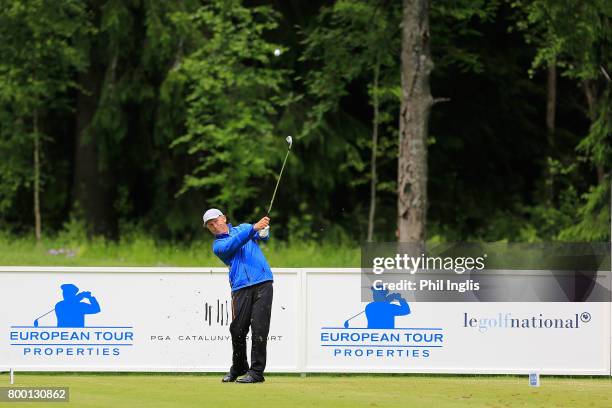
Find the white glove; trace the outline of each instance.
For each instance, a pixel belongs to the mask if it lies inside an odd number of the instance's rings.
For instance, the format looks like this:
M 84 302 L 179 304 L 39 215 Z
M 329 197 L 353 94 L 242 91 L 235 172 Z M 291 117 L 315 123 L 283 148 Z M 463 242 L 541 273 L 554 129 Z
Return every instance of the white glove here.
M 258 232 L 260 238 L 265 238 L 269 236 L 269 233 L 270 227 L 268 226 L 262 229 Z

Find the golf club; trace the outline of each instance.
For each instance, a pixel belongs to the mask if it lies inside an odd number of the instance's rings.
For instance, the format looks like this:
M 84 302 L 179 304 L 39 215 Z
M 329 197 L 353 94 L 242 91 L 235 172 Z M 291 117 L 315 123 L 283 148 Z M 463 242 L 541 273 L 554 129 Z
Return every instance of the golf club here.
M 55 311 L 55 308 L 51 310 L 35 319 L 33 325 L 35 327 L 39 327 L 39 325 L 38 320 Z
M 365 310 L 362 311 L 348 319 L 344 322 L 344 328 L 348 328 L 349 326 L 349 321 L 357 317 L 365 312 Z
M 291 150 L 292 144 L 292 136 L 287 136 L 285 140 L 288 144 L 288 150 L 283 163 L 273 194 L 269 207 L 269 208 L 266 214 L 268 216 L 270 214 L 275 197 L 278 188 L 283 172 L 287 159 Z

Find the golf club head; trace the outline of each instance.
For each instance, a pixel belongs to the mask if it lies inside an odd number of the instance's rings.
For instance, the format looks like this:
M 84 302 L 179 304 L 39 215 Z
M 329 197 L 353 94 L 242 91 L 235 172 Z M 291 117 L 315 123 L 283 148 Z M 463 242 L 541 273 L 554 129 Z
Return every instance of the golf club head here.
M 288 136 L 287 135 L 286 140 L 289 145 L 289 149 L 291 149 L 292 145 L 292 136 Z
M 34 322 L 33 326 L 36 328 L 39 327 L 38 319 L 37 318 Z

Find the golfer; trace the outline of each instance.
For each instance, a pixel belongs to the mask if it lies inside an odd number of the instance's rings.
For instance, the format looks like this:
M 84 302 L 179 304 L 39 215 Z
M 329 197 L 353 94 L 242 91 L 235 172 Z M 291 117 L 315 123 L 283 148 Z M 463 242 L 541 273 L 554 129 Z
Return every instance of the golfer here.
M 203 224 L 215 237 L 213 251 L 229 268 L 229 278 L 232 294 L 232 321 L 230 325 L 233 353 L 231 370 L 223 377 L 222 382 L 255 383 L 264 382 L 264 371 L 266 363 L 266 350 L 270 321 L 273 296 L 273 274 L 257 242 L 269 240 L 269 218 L 265 217 L 254 224 L 241 224 L 235 227 L 227 223 L 227 219 L 220 210 L 212 208 L 206 211 L 203 216 Z M 246 338 L 250 326 L 252 335 L 251 364 L 249 368 L 246 353 Z

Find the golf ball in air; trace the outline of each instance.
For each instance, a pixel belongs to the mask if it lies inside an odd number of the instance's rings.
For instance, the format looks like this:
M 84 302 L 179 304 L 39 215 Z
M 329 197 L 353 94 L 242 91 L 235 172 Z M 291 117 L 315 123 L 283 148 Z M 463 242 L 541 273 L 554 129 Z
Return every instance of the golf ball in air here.
M 277 49 L 274 50 L 274 55 L 278 57 L 279 55 L 280 57 L 281 51 L 281 50 L 277 48 Z

